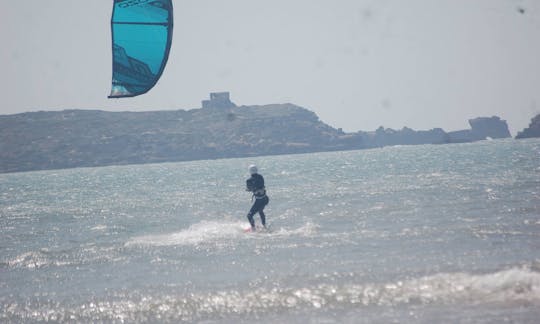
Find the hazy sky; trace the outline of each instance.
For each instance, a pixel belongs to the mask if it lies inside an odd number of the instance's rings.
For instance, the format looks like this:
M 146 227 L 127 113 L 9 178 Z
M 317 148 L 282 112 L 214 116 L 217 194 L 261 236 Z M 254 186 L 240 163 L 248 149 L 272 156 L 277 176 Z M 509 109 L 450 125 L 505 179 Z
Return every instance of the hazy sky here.
M 380 125 L 393 128 L 408 126 L 418 130 L 439 127 L 449 130 L 468 129 L 467 118 L 497 115 L 508 121 L 512 134 L 523 129 L 540 109 L 540 0 L 226 0 L 174 0 L 175 18 L 174 38 L 168 65 L 159 83 L 149 93 L 135 98 L 107 100 L 112 76 L 110 22 L 113 0 L 40 0 L 26 1 L 0 0 L 0 61 L 2 65 L 0 76 L 0 115 L 29 111 L 73 109 L 129 110 L 133 111 L 198 108 L 211 91 L 230 91 L 233 102 L 243 105 L 291 102 L 315 111 L 324 122 L 347 131 L 374 130 Z

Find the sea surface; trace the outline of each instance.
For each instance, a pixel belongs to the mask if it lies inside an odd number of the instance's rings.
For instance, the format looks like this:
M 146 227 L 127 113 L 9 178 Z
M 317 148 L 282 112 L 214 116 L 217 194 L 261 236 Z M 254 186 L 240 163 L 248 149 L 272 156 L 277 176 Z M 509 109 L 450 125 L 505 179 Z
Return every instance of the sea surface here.
M 540 316 L 540 139 L 484 141 L 468 144 L 401 146 L 367 150 L 205 161 L 60 170 L 6 174 L 0 174 L 0 322 L 86 322 L 311 323 L 369 323 L 416 322 L 481 323 L 504 322 L 538 323 Z M 245 216 L 251 204 L 251 195 L 244 190 L 248 164 L 256 163 L 266 180 L 270 202 L 266 210 L 269 231 L 245 234 L 248 223 Z

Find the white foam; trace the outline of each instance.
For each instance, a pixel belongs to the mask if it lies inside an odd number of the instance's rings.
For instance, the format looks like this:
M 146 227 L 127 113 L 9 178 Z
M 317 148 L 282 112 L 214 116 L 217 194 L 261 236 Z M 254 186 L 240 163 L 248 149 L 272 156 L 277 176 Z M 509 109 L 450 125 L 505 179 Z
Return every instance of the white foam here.
M 309 222 L 298 228 L 285 228 L 281 227 L 277 229 L 270 227 L 268 231 L 263 231 L 256 233 L 261 235 L 246 235 L 245 231 L 249 228 L 248 222 L 206 221 L 202 221 L 192 225 L 187 229 L 172 233 L 149 235 L 134 237 L 126 242 L 124 246 L 196 246 L 202 244 L 234 239 L 257 238 L 265 239 L 295 236 L 310 236 L 317 232 L 318 225 Z
M 108 227 L 106 225 L 100 224 L 98 225 L 97 225 L 91 228 L 92 231 L 105 231 Z
M 37 251 L 30 251 L 32 252 L 27 252 L 19 255 L 11 260 L 7 261 L 7 265 L 11 267 L 37 268 L 39 268 L 48 265 L 48 261 L 46 257 L 41 253 Z
M 314 223 L 309 222 L 305 224 L 298 228 L 293 229 L 285 228 L 282 227 L 276 230 L 272 230 L 271 233 L 272 236 L 279 236 L 283 237 L 292 236 L 310 236 L 316 233 L 319 227 L 320 226 Z
M 226 239 L 234 238 L 244 234 L 243 232 L 246 225 L 245 222 L 231 222 L 209 221 L 202 221 L 192 225 L 187 229 L 172 233 L 151 235 L 139 236 L 131 239 L 124 245 L 129 246 L 139 245 L 154 246 L 192 245 L 198 245 L 205 242 L 209 242 Z

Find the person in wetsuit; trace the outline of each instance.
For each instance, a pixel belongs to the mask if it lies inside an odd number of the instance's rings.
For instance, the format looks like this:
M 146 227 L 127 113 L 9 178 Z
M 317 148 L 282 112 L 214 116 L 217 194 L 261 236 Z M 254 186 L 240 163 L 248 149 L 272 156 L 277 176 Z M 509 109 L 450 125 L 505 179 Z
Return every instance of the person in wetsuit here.
M 255 201 L 250 210 L 247 217 L 251 226 L 251 230 L 255 232 L 255 222 L 253 217 L 257 213 L 259 213 L 262 225 L 266 229 L 266 219 L 265 215 L 263 211 L 265 207 L 269 202 L 269 198 L 266 194 L 264 180 L 263 176 L 259 174 L 256 165 L 250 165 L 248 169 L 251 176 L 250 178 L 246 180 L 246 191 L 252 192 L 255 199 Z

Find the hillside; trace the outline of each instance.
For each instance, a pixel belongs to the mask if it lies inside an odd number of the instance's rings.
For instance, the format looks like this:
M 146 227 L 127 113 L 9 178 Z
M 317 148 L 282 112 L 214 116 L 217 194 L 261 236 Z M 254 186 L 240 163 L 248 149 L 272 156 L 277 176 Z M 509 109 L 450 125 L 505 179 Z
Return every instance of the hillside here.
M 245 107 L 235 107 L 224 109 L 205 109 L 147 112 L 113 112 L 82 110 L 67 110 L 59 112 L 36 112 L 5 116 L 0 116 L 0 172 L 5 172 L 78 167 L 161 162 L 292 153 L 361 148 L 359 141 L 352 141 L 337 130 L 321 122 L 313 112 L 290 104 Z

